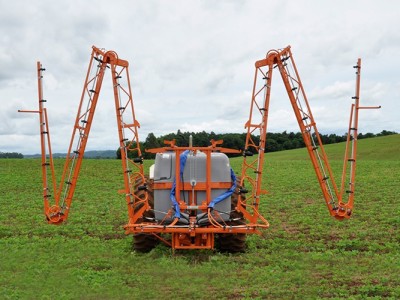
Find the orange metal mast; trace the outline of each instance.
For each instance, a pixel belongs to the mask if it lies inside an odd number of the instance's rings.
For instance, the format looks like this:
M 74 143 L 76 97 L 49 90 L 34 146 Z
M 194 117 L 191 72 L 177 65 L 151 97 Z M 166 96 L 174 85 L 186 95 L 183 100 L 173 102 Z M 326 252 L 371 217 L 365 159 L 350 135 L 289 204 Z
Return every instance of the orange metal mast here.
M 18 110 L 18 112 L 31 113 L 39 113 L 39 125 L 41 145 L 41 158 L 42 180 L 44 207 L 45 214 L 50 210 L 49 198 L 52 197 L 52 193 L 56 194 L 56 186 L 54 166 L 51 145 L 49 126 L 47 114 L 47 109 L 43 106 L 46 101 L 43 96 L 43 72 L 46 70 L 38 60 L 37 65 L 38 96 L 38 104 L 39 110 Z M 51 177 L 49 178 L 48 170 L 49 166 L 50 168 Z M 49 180 L 50 179 L 52 183 L 49 187 Z
M 333 177 L 333 173 L 330 166 L 312 113 L 289 46 L 283 49 L 268 52 L 265 59 L 260 60 L 255 63 L 256 71 L 249 119 L 245 126 L 247 130 L 246 142 L 242 167 L 242 174 L 241 183 L 242 187 L 237 209 L 246 215 L 249 207 L 253 208 L 253 218 L 258 217 L 257 209 L 260 195 L 264 192 L 260 189 L 266 139 L 272 73 L 275 68 L 279 70 L 301 132 L 327 206 L 331 215 L 338 219 L 349 218 L 353 210 L 357 140 L 358 110 L 362 108 L 380 108 L 378 107 L 359 107 L 361 59 L 357 64 L 357 74 L 355 103 L 351 108 L 349 131 L 346 147 L 345 160 L 342 177 L 341 191 L 339 191 Z M 350 180 L 348 193 L 349 199 L 346 204 L 342 201 L 345 177 L 349 171 Z M 247 180 L 254 191 L 251 195 L 246 196 L 247 189 L 243 188 Z M 253 141 L 252 134 L 258 129 L 260 140 L 258 144 Z M 248 158 L 255 153 L 259 154 L 254 159 Z M 347 171 L 347 162 L 350 162 L 350 170 Z M 254 180 L 251 171 L 256 174 Z M 351 153 L 348 151 L 351 143 Z
M 104 51 L 93 46 L 91 57 L 71 138 L 58 190 L 56 188 L 54 169 L 47 116 L 47 111 L 43 104 L 47 100 L 43 99 L 42 73 L 45 69 L 37 62 L 39 111 L 20 111 L 39 113 L 41 140 L 43 192 L 45 214 L 49 223 L 59 224 L 67 219 L 70 209 L 78 178 L 96 107 L 106 70 L 111 69 L 114 94 L 115 106 L 121 153 L 121 159 L 125 186 L 124 189 L 130 222 L 135 222 L 134 209 L 138 202 L 145 203 L 141 210 L 148 209 L 147 199 L 138 199 L 134 194 L 133 188 L 136 178 L 141 177 L 146 185 L 142 164 L 143 160 L 139 143 L 138 129 L 140 126 L 134 114 L 132 94 L 128 69 L 129 63 L 125 60 L 119 59 L 117 54 L 112 51 Z M 52 206 L 48 200 L 51 196 L 49 193 L 47 167 L 51 168 L 53 187 L 55 200 Z M 128 152 L 133 152 L 134 159 L 128 158 Z M 49 162 L 46 160 L 49 155 Z
M 266 194 L 266 191 L 261 189 L 262 173 L 264 162 L 268 116 L 271 89 L 273 65 L 274 65 L 274 56 L 270 55 L 268 60 L 265 61 L 266 71 L 256 64 L 249 118 L 245 125 L 247 132 L 245 145 L 245 149 L 243 153 L 244 160 L 243 161 L 239 193 L 240 193 L 238 209 L 243 213 L 245 217 L 255 223 L 259 216 L 258 211 L 260 199 L 260 195 Z M 251 187 L 251 195 L 246 196 L 249 190 L 245 188 L 247 181 Z M 253 134 L 258 134 L 260 139 L 258 143 L 253 139 Z M 252 156 L 258 154 L 255 159 L 247 158 Z M 255 178 L 250 174 L 255 173 Z M 261 77 L 261 81 L 256 80 Z
M 341 205 L 346 208 L 352 210 L 354 203 L 355 177 L 356 172 L 357 152 L 358 130 L 358 113 L 360 109 L 379 109 L 380 106 L 359 106 L 360 98 L 360 89 L 361 67 L 361 59 L 359 58 L 356 65 L 353 68 L 357 69 L 356 73 L 356 77 L 355 96 L 351 98 L 355 100 L 351 107 L 347 137 L 343 167 L 341 184 L 340 193 L 340 197 Z M 347 192 L 348 196 L 347 202 L 344 202 L 344 194 Z M 346 179 L 348 180 L 348 189 L 345 191 Z

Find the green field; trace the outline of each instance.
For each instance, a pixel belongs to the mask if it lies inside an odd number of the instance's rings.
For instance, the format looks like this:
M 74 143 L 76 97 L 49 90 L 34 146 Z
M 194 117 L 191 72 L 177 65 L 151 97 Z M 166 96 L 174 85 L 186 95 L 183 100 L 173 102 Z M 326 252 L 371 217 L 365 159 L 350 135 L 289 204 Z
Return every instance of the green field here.
M 0 299 L 159 299 L 163 297 L 182 299 L 316 299 L 320 298 L 363 299 L 400 298 L 400 135 L 359 140 L 359 160 L 357 166 L 356 201 L 354 213 L 350 220 L 340 222 L 330 217 L 326 208 L 311 164 L 304 149 L 273 153 L 266 155 L 264 178 L 264 187 L 270 193 L 262 199 L 262 211 L 272 226 L 260 236 L 248 236 L 246 253 L 233 255 L 207 251 L 177 251 L 174 255 L 170 249 L 162 245 L 146 254 L 134 253 L 131 248 L 133 237 L 124 235 L 122 226 L 127 222 L 125 199 L 116 192 L 123 186 L 120 163 L 116 160 L 84 160 L 68 223 L 60 226 L 52 226 L 45 223 L 42 211 L 40 161 L 35 159 L 0 159 Z M 338 182 L 342 164 L 343 144 L 325 146 Z M 241 158 L 231 160 L 236 173 L 240 170 Z M 64 161 L 56 160 L 59 175 Z

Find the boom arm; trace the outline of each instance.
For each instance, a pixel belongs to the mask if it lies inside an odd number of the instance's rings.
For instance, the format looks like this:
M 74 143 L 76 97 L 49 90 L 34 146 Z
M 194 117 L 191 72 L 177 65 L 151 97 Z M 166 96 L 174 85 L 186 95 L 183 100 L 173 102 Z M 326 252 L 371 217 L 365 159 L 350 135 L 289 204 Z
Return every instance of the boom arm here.
M 139 177 L 146 184 L 142 165 L 143 160 L 139 143 L 138 129 L 140 125 L 135 117 L 132 94 L 128 69 L 129 63 L 125 60 L 119 59 L 117 54 L 113 51 L 104 51 L 93 46 L 87 73 L 66 159 L 60 183 L 57 190 L 56 186 L 47 115 L 47 111 L 44 104 L 42 85 L 44 68 L 37 62 L 39 111 L 20 111 L 39 113 L 40 130 L 41 138 L 43 193 L 45 214 L 49 223 L 59 224 L 67 220 L 76 186 L 97 103 L 102 86 L 104 76 L 107 69 L 111 70 L 116 115 L 120 144 L 125 196 L 128 207 L 129 220 L 134 223 L 139 215 L 133 212 L 139 204 L 141 213 L 148 208 L 147 199 L 147 191 L 145 199 L 140 199 L 134 195 L 134 184 Z M 48 185 L 48 170 L 49 166 L 53 185 Z M 50 204 L 51 190 L 52 188 L 55 200 L 53 205 Z M 128 158 L 128 152 L 133 152 L 134 159 Z
M 357 72 L 356 95 L 352 98 L 355 100 L 351 107 L 351 112 L 342 179 L 341 189 L 339 190 L 334 180 L 332 171 L 326 154 L 300 78 L 289 46 L 281 50 L 273 50 L 267 53 L 266 58 L 255 62 L 256 69 L 255 74 L 249 121 L 244 125 L 247 130 L 247 136 L 242 169 L 241 186 L 245 186 L 245 182 L 249 182 L 253 191 L 251 195 L 247 196 L 242 191 L 237 209 L 246 214 L 246 208 L 252 207 L 254 212 L 258 211 L 259 199 L 261 194 L 265 193 L 261 188 L 262 172 L 265 148 L 269 105 L 273 70 L 278 68 L 294 112 L 321 189 L 330 214 L 338 219 L 350 218 L 353 209 L 357 142 L 358 112 L 360 108 L 378 108 L 376 107 L 359 107 L 361 59 L 359 59 L 356 66 Z M 349 195 L 347 201 L 344 200 L 344 188 L 346 175 L 349 177 L 349 189 L 345 191 Z M 260 135 L 260 140 L 258 144 L 252 139 L 252 133 L 258 130 Z M 248 158 L 254 152 L 259 153 L 255 159 Z M 254 179 L 250 174 L 250 170 L 256 174 Z M 256 212 L 252 216 L 256 217 Z

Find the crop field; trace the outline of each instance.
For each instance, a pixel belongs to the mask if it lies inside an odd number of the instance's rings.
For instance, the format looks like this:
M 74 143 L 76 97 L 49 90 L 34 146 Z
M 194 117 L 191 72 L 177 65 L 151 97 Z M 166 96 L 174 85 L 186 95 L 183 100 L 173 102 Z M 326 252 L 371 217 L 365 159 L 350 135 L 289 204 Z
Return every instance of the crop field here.
M 124 197 L 116 192 L 123 187 L 120 160 L 84 160 L 68 223 L 58 226 L 47 225 L 44 219 L 41 192 L 40 159 L 0 159 L 0 299 L 268 299 L 316 299 L 323 298 L 346 299 L 400 299 L 400 135 L 359 140 L 359 152 L 354 213 L 351 219 L 340 222 L 329 216 L 311 164 L 304 149 L 273 153 L 266 155 L 263 187 L 270 193 L 262 198 L 262 212 L 272 226 L 260 235 L 248 235 L 246 253 L 232 255 L 209 251 L 177 251 L 173 254 L 166 246 L 160 245 L 149 253 L 141 254 L 132 251 L 132 236 L 125 236 L 122 226 L 128 221 Z M 325 146 L 338 183 L 342 165 L 343 144 Z M 241 166 L 241 158 L 231 159 L 232 168 L 238 173 Z M 63 160 L 57 158 L 56 167 L 60 176 Z

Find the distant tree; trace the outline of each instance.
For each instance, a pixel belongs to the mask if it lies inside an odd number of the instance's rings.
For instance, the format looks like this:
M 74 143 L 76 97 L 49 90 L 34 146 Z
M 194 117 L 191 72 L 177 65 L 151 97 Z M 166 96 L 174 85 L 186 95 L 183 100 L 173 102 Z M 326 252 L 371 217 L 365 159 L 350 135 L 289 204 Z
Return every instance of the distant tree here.
M 183 134 L 179 128 L 176 134 L 175 141 L 176 139 L 176 145 L 179 146 L 188 146 L 189 139 L 189 135 Z
M 204 131 L 197 133 L 191 133 L 193 137 L 193 146 L 205 147 L 209 145 L 210 145 L 211 135 Z
M 337 143 L 343 141 L 343 138 L 335 134 L 330 134 L 328 137 L 328 143 L 330 144 Z
M 212 131 L 211 132 L 209 135 L 210 141 L 212 139 L 216 140 L 217 139 L 217 135 Z
M 22 159 L 24 157 L 23 154 L 15 152 L 0 152 L 0 158 L 13 158 Z
M 239 150 L 243 150 L 245 146 L 245 138 L 246 137 L 241 134 L 237 133 L 230 133 L 226 134 L 223 134 L 214 136 L 213 139 L 218 140 L 223 140 L 223 144 L 220 146 L 227 148 L 229 148 Z M 241 155 L 239 154 L 230 154 L 231 157 Z
M 371 133 L 362 134 L 361 132 L 358 136 L 359 139 L 366 138 L 376 137 L 375 136 L 375 134 Z
M 301 148 L 302 147 L 299 140 L 296 138 L 294 138 L 291 143 L 292 149 L 294 149 Z
M 329 136 L 321 134 L 320 133 L 320 137 L 323 144 L 329 144 L 330 142 Z
M 383 130 L 382 132 L 377 134 L 377 136 L 385 136 L 390 135 L 397 134 L 396 132 L 392 131 Z
M 277 137 L 277 141 L 281 146 L 282 144 L 282 148 L 285 149 L 283 145 L 284 145 L 288 146 L 290 142 L 289 141 L 289 137 L 286 131 L 285 131 L 280 134 L 279 133 Z
M 270 137 L 267 137 L 266 144 L 266 148 L 265 152 L 274 152 L 282 150 L 282 145 L 278 143 L 278 142 L 274 137 L 268 138 Z
M 159 140 L 157 139 L 153 133 L 149 133 L 143 145 L 145 149 L 159 148 L 160 146 Z M 155 154 L 144 152 L 143 155 L 143 157 L 147 159 L 156 157 L 155 156 Z
M 205 147 L 209 146 L 212 139 L 217 140 L 223 140 L 223 147 L 241 150 L 245 149 L 246 133 L 231 133 L 217 134 L 213 132 L 209 133 L 203 131 L 195 133 L 193 132 L 183 132 L 179 130 L 175 133 L 170 133 L 162 136 L 156 137 L 153 133 L 149 133 L 144 143 L 140 144 L 141 151 L 144 158 L 154 158 L 154 154 L 146 153 L 144 149 L 156 148 L 165 146 L 164 140 L 175 140 L 177 146 L 188 146 L 189 142 L 189 136 L 193 135 L 193 145 L 199 147 Z M 268 132 L 266 138 L 265 152 L 272 152 L 306 147 L 302 135 L 299 131 L 298 133 L 284 131 L 281 133 L 276 133 Z M 320 134 L 319 135 L 323 144 L 330 144 L 347 141 L 347 132 L 343 135 L 331 134 L 328 135 Z M 357 135 L 359 139 L 385 135 L 396 134 L 396 132 L 384 130 L 382 132 L 376 135 L 372 133 L 361 134 Z M 252 143 L 259 145 L 260 138 L 259 136 L 251 135 Z M 132 158 L 137 157 L 136 151 L 129 151 L 128 156 Z M 117 151 L 117 158 L 121 159 L 120 148 Z M 255 153 L 257 149 L 252 148 L 253 152 Z

